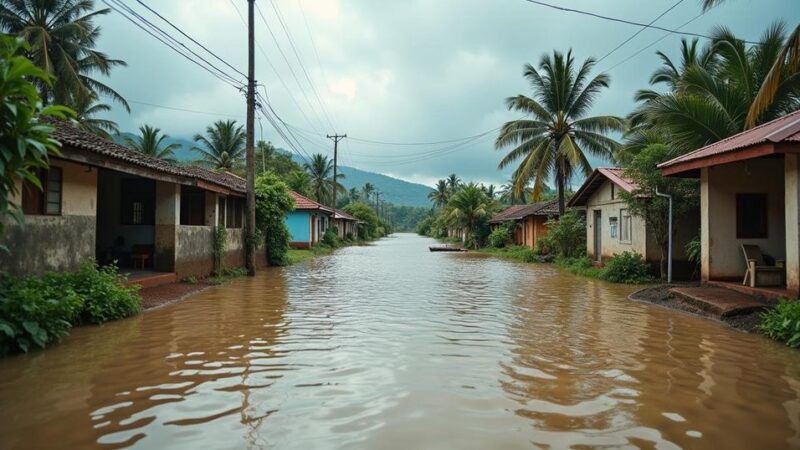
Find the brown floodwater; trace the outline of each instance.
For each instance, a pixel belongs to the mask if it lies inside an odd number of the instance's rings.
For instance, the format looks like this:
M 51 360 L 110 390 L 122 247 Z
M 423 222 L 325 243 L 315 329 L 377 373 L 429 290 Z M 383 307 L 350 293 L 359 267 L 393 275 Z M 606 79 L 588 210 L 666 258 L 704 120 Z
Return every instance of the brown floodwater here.
M 370 246 L 353 247 L 288 268 L 275 268 L 204 292 L 188 300 L 149 311 L 135 318 L 101 326 L 76 329 L 64 342 L 45 351 L 0 360 L 0 447 L 33 449 L 109 447 L 168 448 L 370 448 L 393 449 L 450 448 L 575 448 L 600 447 L 759 449 L 800 447 L 800 353 L 758 336 L 739 333 L 717 323 L 625 299 L 634 288 L 569 275 L 549 265 L 523 264 L 470 254 L 428 253 L 431 240 L 401 233 Z

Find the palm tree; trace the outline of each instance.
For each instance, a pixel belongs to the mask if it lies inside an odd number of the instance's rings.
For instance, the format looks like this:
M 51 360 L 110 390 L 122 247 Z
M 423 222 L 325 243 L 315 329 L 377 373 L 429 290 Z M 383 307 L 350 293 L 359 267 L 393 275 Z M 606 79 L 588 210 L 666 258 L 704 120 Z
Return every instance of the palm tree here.
M 76 114 L 75 118 L 81 128 L 85 130 L 106 138 L 110 138 L 111 134 L 116 134 L 119 132 L 117 123 L 111 120 L 95 117 L 96 114 L 111 111 L 110 105 L 103 103 L 99 103 L 96 96 L 91 97 L 81 97 L 76 100 L 72 107 Z
M 362 189 L 363 198 L 367 201 L 368 201 L 375 192 L 376 190 L 375 186 L 372 183 L 366 182 Z
M 487 186 L 481 184 L 481 188 L 488 197 L 493 200 L 495 196 L 495 186 L 494 184 L 490 184 Z
M 353 187 L 349 189 L 348 193 L 348 197 L 350 201 L 351 202 L 355 202 L 359 201 L 360 197 L 360 192 L 354 187 Z
M 631 117 L 636 129 L 640 126 L 659 130 L 677 154 L 685 153 L 736 134 L 752 126 L 769 121 L 800 108 L 800 76 L 782 76 L 777 79 L 777 87 L 769 103 L 760 103 L 764 85 L 778 57 L 786 46 L 785 28 L 779 23 L 768 28 L 760 40 L 760 44 L 749 47 L 725 28 L 716 28 L 712 34 L 713 40 L 703 51 L 711 60 L 685 64 L 678 69 L 667 59 L 663 59 L 673 73 L 672 77 L 656 76 L 666 70 L 660 68 L 651 80 L 655 84 L 665 84 L 670 90 L 661 94 L 654 91 L 640 91 L 636 99 L 643 103 Z M 685 48 L 691 46 L 685 42 L 681 45 Z
M 311 189 L 315 200 L 320 203 L 328 205 L 332 201 L 334 185 L 332 180 L 333 176 L 333 161 L 326 156 L 321 154 L 314 154 L 309 162 L 305 163 L 304 167 L 310 178 Z M 346 189 L 336 180 L 335 187 L 338 192 L 345 193 Z M 344 174 L 338 173 L 336 178 L 343 179 Z
M 294 170 L 287 175 L 285 181 L 290 189 L 302 195 L 307 196 L 311 196 L 311 179 L 305 171 L 298 170 Z
M 444 206 L 447 202 L 449 198 L 450 194 L 450 190 L 447 183 L 447 180 L 442 179 L 438 181 L 435 190 L 428 193 L 427 197 L 433 202 L 435 207 L 440 208 Z
M 509 109 L 529 114 L 532 118 L 511 121 L 504 124 L 495 143 L 497 149 L 513 146 L 498 165 L 501 170 L 522 158 L 513 175 L 515 192 L 520 195 L 532 180 L 533 185 L 532 194 L 534 201 L 539 199 L 549 178 L 554 177 L 557 185 L 560 214 L 565 212 L 565 186 L 576 171 L 588 175 L 592 170 L 585 151 L 600 158 L 610 158 L 619 145 L 605 133 L 624 130 L 624 120 L 613 116 L 600 116 L 586 117 L 594 100 L 601 90 L 609 85 L 609 75 L 600 74 L 591 79 L 587 78 L 595 65 L 594 59 L 589 58 L 576 70 L 571 50 L 565 55 L 557 51 L 541 58 L 538 70 L 531 65 L 525 65 L 524 75 L 533 86 L 534 98 L 523 95 L 508 98 L 506 102 Z
M 455 173 L 451 173 L 445 180 L 450 193 L 453 193 L 458 190 L 462 183 L 462 181 Z
M 96 72 L 105 77 L 109 75 L 113 67 L 127 65 L 124 61 L 113 59 L 94 49 L 100 30 L 93 22 L 96 16 L 108 14 L 109 8 L 94 11 L 94 0 L 0 0 L 0 28 L 3 32 L 21 37 L 29 44 L 30 48 L 27 55 L 35 65 L 54 76 L 56 81 L 51 88 L 43 84 L 39 86 L 44 102 L 73 106 L 81 102 L 80 98 L 90 98 L 94 95 L 104 95 L 120 103 L 129 112 L 129 107 L 124 98 L 109 86 L 92 77 Z
M 480 226 L 485 224 L 492 215 L 491 202 L 484 192 L 478 186 L 473 183 L 469 183 L 453 195 L 448 203 L 447 219 L 450 224 L 456 227 L 461 228 L 464 232 L 463 238 L 465 244 L 472 247 L 476 247 L 480 244 L 477 240 L 476 231 Z
M 166 145 L 164 141 L 169 138 L 166 134 L 162 134 L 160 129 L 152 127 L 148 125 L 144 125 L 139 128 L 140 136 L 135 139 L 126 138 L 126 145 L 131 148 L 154 158 L 173 163 L 177 162 L 174 151 L 181 147 L 179 143 L 174 143 Z
M 194 136 L 194 141 L 201 146 L 194 146 L 192 150 L 199 152 L 206 164 L 218 170 L 224 170 L 229 171 L 240 165 L 244 156 L 245 148 L 245 140 L 246 136 L 242 126 L 237 126 L 236 122 L 232 120 L 226 121 L 217 121 L 212 125 L 207 127 L 205 136 L 198 134 Z

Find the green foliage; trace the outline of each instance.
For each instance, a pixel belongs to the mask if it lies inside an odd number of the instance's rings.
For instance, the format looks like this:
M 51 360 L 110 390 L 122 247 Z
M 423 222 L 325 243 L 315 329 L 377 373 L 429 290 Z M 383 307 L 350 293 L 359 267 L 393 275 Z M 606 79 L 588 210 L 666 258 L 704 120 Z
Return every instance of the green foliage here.
M 205 135 L 196 134 L 193 138 L 196 144 L 192 149 L 200 154 L 203 163 L 212 168 L 218 170 L 232 171 L 242 165 L 245 154 L 245 140 L 246 136 L 243 126 L 239 125 L 233 120 L 222 121 L 220 120 L 207 127 Z
M 699 183 L 695 180 L 667 177 L 662 176 L 657 164 L 670 159 L 674 154 L 667 145 L 655 144 L 646 147 L 632 159 L 625 171 L 625 175 L 636 181 L 638 188 L 631 192 L 621 191 L 620 196 L 627 204 L 632 215 L 643 217 L 647 223 L 648 231 L 652 233 L 661 251 L 661 258 L 660 271 L 662 278 L 666 275 L 666 259 L 669 234 L 668 217 L 669 203 L 668 199 L 656 195 L 656 191 L 673 196 L 673 236 L 687 217 L 696 217 L 699 207 Z
M 431 236 L 431 234 L 435 220 L 435 216 L 429 215 L 416 224 L 415 228 L 415 232 L 420 235 L 425 236 Z
M 141 299 L 138 293 L 138 286 L 125 286 L 125 278 L 119 275 L 116 267 L 112 265 L 99 267 L 93 259 L 83 263 L 78 272 L 61 275 L 63 284 L 71 287 L 84 302 L 79 318 L 80 323 L 89 324 L 99 324 L 132 316 L 140 312 L 140 303 Z
M 245 267 L 239 267 L 235 268 L 223 268 L 220 273 L 206 279 L 206 283 L 213 285 L 220 285 L 233 279 L 242 277 L 246 276 L 248 272 Z
M 535 245 L 535 253 L 542 255 L 551 255 L 555 253 L 552 239 L 548 238 L 549 237 L 545 237 L 538 240 Z
M 515 224 L 512 220 L 501 224 L 492 230 L 488 238 L 489 246 L 496 248 L 502 248 L 510 245 L 513 241 L 514 236 Z
M 549 218 L 546 224 L 548 228 L 548 234 L 545 242 L 541 244 L 541 249 L 549 248 L 558 256 L 564 258 L 574 258 L 584 254 L 586 247 L 586 225 L 585 220 L 582 214 L 576 211 L 568 211 L 559 218 Z
M 119 275 L 113 266 L 99 267 L 91 260 L 83 263 L 78 271 L 73 273 L 53 273 L 38 277 L 27 277 L 21 278 L 6 276 L 0 280 L 0 354 L 28 351 L 34 347 L 43 348 L 50 343 L 57 342 L 68 334 L 74 324 L 98 324 L 135 315 L 140 311 L 140 298 L 137 287 L 125 287 L 125 279 Z
M 688 261 L 695 265 L 695 276 L 698 269 L 700 267 L 702 255 L 701 254 L 702 250 L 701 241 L 699 235 L 687 243 L 685 247 L 687 257 Z
M 759 327 L 760 331 L 771 338 L 785 343 L 788 347 L 795 348 L 800 348 L 800 301 L 796 300 L 781 300 L 776 307 L 762 314 L 762 321 Z
M 35 347 L 42 348 L 51 343 L 56 342 L 68 335 L 74 321 L 80 314 L 84 301 L 70 286 L 62 286 L 58 277 L 54 276 L 19 278 L 6 277 L 0 282 L 0 355 L 18 352 L 27 352 Z
M 271 265 L 282 266 L 289 264 L 288 254 L 290 235 L 288 228 L 285 222 L 286 216 L 290 211 L 294 210 L 294 202 L 285 183 L 280 180 L 277 175 L 268 172 L 257 177 L 255 185 L 256 195 L 256 228 L 263 234 L 267 255 L 267 260 Z
M 637 284 L 651 282 L 652 278 L 648 273 L 648 267 L 640 254 L 626 251 L 620 254 L 616 254 L 609 260 L 606 263 L 602 270 L 602 279 L 616 283 Z
M 482 249 L 479 251 L 504 258 L 515 260 L 528 263 L 536 263 L 543 262 L 543 259 L 532 250 L 525 246 L 510 245 L 503 248 L 490 247 Z
M 489 234 L 488 221 L 494 213 L 496 206 L 480 187 L 472 182 L 467 185 L 459 188 L 450 198 L 442 214 L 447 226 L 463 230 L 466 234 L 465 245 L 470 248 L 478 248 L 484 243 Z
M 341 244 L 341 243 L 338 237 L 338 231 L 336 227 L 332 226 L 327 229 L 323 235 L 320 244 L 332 248 L 338 248 Z
M 49 137 L 53 128 L 38 121 L 39 116 L 65 117 L 72 112 L 63 107 L 54 106 L 43 108 L 37 85 L 50 86 L 52 78 L 45 72 L 35 67 L 31 61 L 18 54 L 27 50 L 27 46 L 20 40 L 0 35 L 0 235 L 2 234 L 4 221 L 8 215 L 20 223 L 24 220 L 19 205 L 12 203 L 10 199 L 18 194 L 17 181 L 25 178 L 41 189 L 40 182 L 36 175 L 36 169 L 48 167 L 48 153 L 58 153 L 59 143 Z
M 214 272 L 218 274 L 223 270 L 223 265 L 225 246 L 227 239 L 227 229 L 223 226 L 215 226 L 213 230 L 213 239 L 212 246 L 214 265 Z
M 321 204 L 328 205 L 332 204 L 334 189 L 343 195 L 348 191 L 340 184 L 340 180 L 346 178 L 342 172 L 337 173 L 337 180 L 333 181 L 333 175 L 334 169 L 333 164 L 333 160 L 322 154 L 314 154 L 309 162 L 305 163 L 303 167 L 308 175 L 310 180 L 310 186 L 312 194 L 312 198 Z
M 596 278 L 602 278 L 602 269 L 594 266 L 588 257 L 583 256 L 575 258 L 563 257 L 557 258 L 555 261 L 556 264 L 571 273 L 578 275 Z
M 362 202 L 356 202 L 348 205 L 344 208 L 344 211 L 360 220 L 364 222 L 364 224 L 360 225 L 358 231 L 359 235 L 359 239 L 367 240 L 380 237 L 379 230 L 380 221 L 377 215 L 371 206 Z
M 140 134 L 137 138 L 125 137 L 125 145 L 130 148 L 152 157 L 158 159 L 173 163 L 177 162 L 174 152 L 181 146 L 177 142 L 167 143 L 169 136 L 162 133 L 160 129 L 149 125 L 144 125 L 139 128 Z

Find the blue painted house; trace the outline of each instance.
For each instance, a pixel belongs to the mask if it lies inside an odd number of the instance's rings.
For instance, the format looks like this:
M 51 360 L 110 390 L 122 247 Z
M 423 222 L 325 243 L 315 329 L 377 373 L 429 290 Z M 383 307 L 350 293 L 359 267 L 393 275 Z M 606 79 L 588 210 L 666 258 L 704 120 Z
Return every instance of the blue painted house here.
M 332 217 L 334 213 L 332 209 L 297 193 L 293 191 L 289 191 L 295 201 L 295 210 L 287 214 L 286 222 L 290 235 L 290 246 L 294 248 L 310 248 L 319 241 L 330 225 Z

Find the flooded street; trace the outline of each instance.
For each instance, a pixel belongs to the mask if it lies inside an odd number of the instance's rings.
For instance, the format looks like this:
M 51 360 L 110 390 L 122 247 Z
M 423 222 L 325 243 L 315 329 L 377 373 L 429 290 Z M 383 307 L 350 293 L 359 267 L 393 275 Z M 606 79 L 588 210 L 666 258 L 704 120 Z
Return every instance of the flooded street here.
M 204 292 L 190 300 L 149 311 L 136 318 L 102 326 L 77 328 L 65 342 L 45 351 L 0 360 L 0 448 L 85 448 L 105 444 L 112 447 L 163 448 L 499 448 L 634 446 L 649 448 L 800 448 L 800 353 L 759 337 L 736 332 L 716 323 L 625 299 L 636 288 L 571 276 L 551 266 L 523 264 L 470 254 L 428 253 L 432 240 L 401 233 L 370 246 L 353 247 L 288 268 L 264 270 L 255 279 L 242 279 Z

